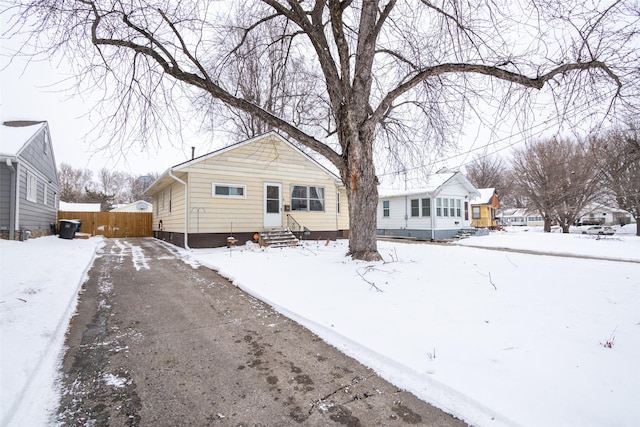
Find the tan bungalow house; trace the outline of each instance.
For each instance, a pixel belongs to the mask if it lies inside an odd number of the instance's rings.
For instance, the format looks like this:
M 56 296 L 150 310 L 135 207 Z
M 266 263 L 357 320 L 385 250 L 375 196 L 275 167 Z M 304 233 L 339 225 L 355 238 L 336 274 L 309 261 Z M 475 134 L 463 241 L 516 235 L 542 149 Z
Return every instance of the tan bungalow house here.
M 218 247 L 227 245 L 230 236 L 241 244 L 273 229 L 289 229 L 311 239 L 335 239 L 347 234 L 349 225 L 346 190 L 337 176 L 277 133 L 272 132 L 235 144 L 169 168 L 144 192 L 153 199 L 154 235 L 158 238 L 186 248 Z

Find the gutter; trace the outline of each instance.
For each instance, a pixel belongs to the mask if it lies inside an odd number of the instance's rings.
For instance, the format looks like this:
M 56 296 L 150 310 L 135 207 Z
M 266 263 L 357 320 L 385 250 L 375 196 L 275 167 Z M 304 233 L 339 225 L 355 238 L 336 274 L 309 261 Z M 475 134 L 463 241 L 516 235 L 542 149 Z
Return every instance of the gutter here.
M 168 174 L 171 178 L 183 185 L 185 193 L 184 196 L 184 205 L 185 209 L 184 216 L 184 245 L 185 249 L 190 250 L 190 248 L 188 245 L 188 205 L 189 207 L 188 200 L 188 184 L 184 181 L 177 177 L 173 174 L 171 169 L 169 169 Z
M 16 213 L 18 208 L 17 203 L 17 197 L 16 197 L 18 189 L 16 183 L 16 170 L 13 164 L 11 158 L 7 157 L 5 161 L 7 165 L 11 171 L 10 186 L 10 200 L 9 204 L 10 208 L 9 223 L 9 240 L 14 240 L 15 236 L 16 217 Z

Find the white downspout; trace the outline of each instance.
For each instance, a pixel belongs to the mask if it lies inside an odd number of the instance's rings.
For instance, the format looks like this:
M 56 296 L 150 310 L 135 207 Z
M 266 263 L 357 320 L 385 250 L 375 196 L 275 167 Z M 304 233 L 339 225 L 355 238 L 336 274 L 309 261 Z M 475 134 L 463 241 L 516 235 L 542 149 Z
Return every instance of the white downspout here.
M 188 243 L 188 212 L 189 214 L 188 205 L 188 199 L 189 201 L 188 193 L 188 184 L 184 181 L 174 175 L 173 174 L 171 169 L 169 169 L 168 174 L 171 178 L 180 183 L 184 186 L 184 198 L 185 196 L 184 205 L 185 209 L 184 216 L 184 245 L 185 249 L 190 250 Z
M 10 199 L 9 204 L 10 208 L 9 221 L 9 240 L 14 240 L 19 198 L 19 192 L 17 174 L 15 167 L 14 167 L 10 158 L 6 158 L 6 163 L 11 171 L 10 186 Z
M 433 197 L 430 197 L 430 203 L 431 207 L 430 211 L 431 215 L 431 241 L 435 241 L 435 217 L 436 213 L 435 206 L 435 197 L 431 196 Z

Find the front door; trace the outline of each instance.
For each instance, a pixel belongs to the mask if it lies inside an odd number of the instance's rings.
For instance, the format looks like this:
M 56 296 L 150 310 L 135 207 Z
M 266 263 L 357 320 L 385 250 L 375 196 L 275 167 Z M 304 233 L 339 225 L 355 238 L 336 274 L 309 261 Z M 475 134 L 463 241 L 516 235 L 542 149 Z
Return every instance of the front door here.
M 282 187 L 280 183 L 264 183 L 264 228 L 277 228 L 282 227 L 281 198 Z

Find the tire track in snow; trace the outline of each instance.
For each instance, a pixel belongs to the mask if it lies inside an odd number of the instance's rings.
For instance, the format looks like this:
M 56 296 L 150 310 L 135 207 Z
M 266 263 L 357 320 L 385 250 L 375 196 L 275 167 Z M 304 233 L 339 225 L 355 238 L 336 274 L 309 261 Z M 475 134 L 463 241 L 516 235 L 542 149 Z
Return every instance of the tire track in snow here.
M 126 241 L 122 242 L 119 240 L 114 241 L 114 247 L 117 247 L 120 251 L 119 253 L 121 262 L 125 255 L 130 253 L 132 258 L 133 263 L 136 271 L 140 271 L 141 269 L 150 270 L 147 259 L 141 247 L 132 244 Z M 112 248 L 112 253 L 116 253 L 113 250 Z

